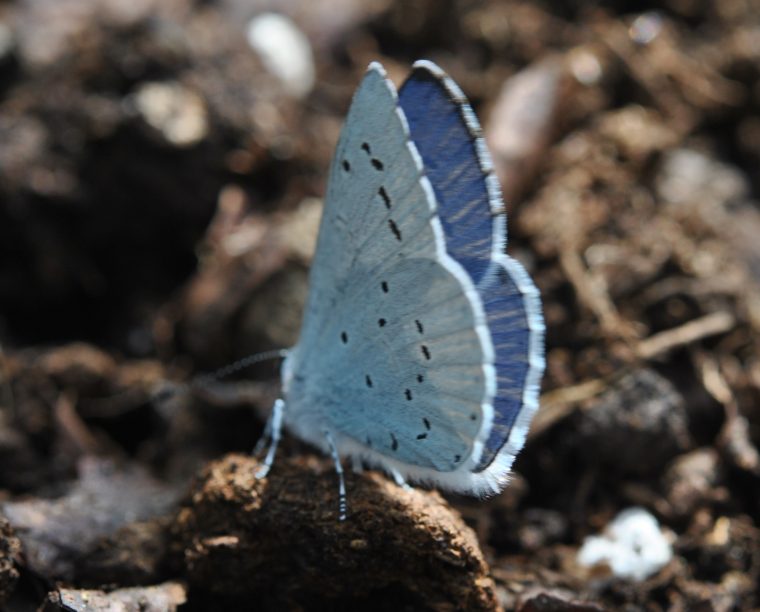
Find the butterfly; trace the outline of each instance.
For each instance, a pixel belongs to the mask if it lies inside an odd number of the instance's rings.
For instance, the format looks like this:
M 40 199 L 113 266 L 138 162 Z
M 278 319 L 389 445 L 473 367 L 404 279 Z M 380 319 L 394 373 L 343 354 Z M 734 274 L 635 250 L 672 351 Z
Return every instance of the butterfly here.
M 379 63 L 371 63 L 352 101 L 333 159 L 318 240 L 310 274 L 310 288 L 299 340 L 288 352 L 282 367 L 283 396 L 276 401 L 266 431 L 270 446 L 258 476 L 267 475 L 283 428 L 333 456 L 340 481 L 340 519 L 347 515 L 341 456 L 385 470 L 400 483 L 414 481 L 469 495 L 484 496 L 497 493 L 506 485 L 513 462 L 525 441 L 530 422 L 538 406 L 539 387 L 545 364 L 543 349 L 544 326 L 539 294 L 527 271 L 506 253 L 506 217 L 500 190 L 477 119 L 458 86 L 434 63 L 421 59 L 398 92 Z

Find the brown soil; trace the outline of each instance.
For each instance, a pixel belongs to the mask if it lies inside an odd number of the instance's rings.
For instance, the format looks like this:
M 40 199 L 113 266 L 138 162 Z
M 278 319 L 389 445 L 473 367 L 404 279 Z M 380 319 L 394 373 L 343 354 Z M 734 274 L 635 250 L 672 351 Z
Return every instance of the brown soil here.
M 714 3 L 678 0 L 657 3 L 595 2 L 327 0 L 275 3 L 234 0 L 42 0 L 20 3 L 0 0 L 0 605 L 10 610 L 188 609 L 567 610 L 746 610 L 760 608 L 760 22 L 757 0 Z M 486 501 L 401 489 L 377 473 L 348 474 L 349 520 L 337 522 L 337 489 L 330 461 L 286 434 L 269 479 L 255 481 L 256 460 L 239 455 L 253 448 L 278 387 L 277 365 L 261 364 L 232 376 L 237 382 L 193 390 L 183 385 L 195 375 L 256 352 L 296 342 L 328 166 L 346 108 L 368 62 L 379 59 L 398 84 L 421 56 L 444 66 L 470 98 L 482 121 L 508 204 L 511 253 L 527 266 L 541 291 L 547 327 L 547 367 L 539 413 L 507 491 Z M 673 541 L 673 561 L 642 582 L 617 578 L 606 568 L 582 568 L 575 559 L 584 537 L 601 532 L 618 511 L 640 505 L 654 514 Z M 244 37 L 254 6 L 286 9 L 311 42 L 317 71 L 314 90 L 299 99 L 269 72 Z M 154 114 L 161 96 L 175 105 L 180 121 Z

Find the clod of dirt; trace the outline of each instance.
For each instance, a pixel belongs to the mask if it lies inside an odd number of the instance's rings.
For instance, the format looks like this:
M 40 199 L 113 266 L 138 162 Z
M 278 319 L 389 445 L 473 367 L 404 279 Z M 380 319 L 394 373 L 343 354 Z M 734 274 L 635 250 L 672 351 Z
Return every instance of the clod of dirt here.
M 376 473 L 347 474 L 348 516 L 344 522 L 338 521 L 338 485 L 329 461 L 280 460 L 265 481 L 254 476 L 261 465 L 248 456 L 230 455 L 208 466 L 200 475 L 175 522 L 173 531 L 174 553 L 192 587 L 218 602 L 256 601 L 260 609 L 293 609 L 306 608 L 370 609 L 393 602 L 419 610 L 451 607 L 475 611 L 498 609 L 492 578 L 474 534 L 436 492 L 402 489 Z
M 4 504 L 1 508 L 16 531 L 24 547 L 26 566 L 43 576 L 72 580 L 81 559 L 97 549 L 103 538 L 112 535 L 126 524 L 163 515 L 172 508 L 178 496 L 176 491 L 154 480 L 142 469 L 136 467 L 117 469 L 111 462 L 89 458 L 80 463 L 80 479 L 65 496 L 54 500 L 38 499 Z
M 78 562 L 75 569 L 76 576 L 74 583 L 80 586 L 99 586 L 105 584 L 116 584 L 125 586 L 151 584 L 161 579 L 168 544 L 167 539 L 167 519 L 163 517 L 148 521 L 129 523 L 114 533 L 97 542 L 96 546 L 86 553 Z
M 683 398 L 670 382 L 652 370 L 640 369 L 629 373 L 614 383 L 588 406 L 581 423 L 581 431 L 588 441 L 585 446 L 593 454 L 592 463 L 603 463 L 622 473 L 633 474 L 647 474 L 661 469 L 668 460 L 689 446 L 689 436 L 686 411 Z

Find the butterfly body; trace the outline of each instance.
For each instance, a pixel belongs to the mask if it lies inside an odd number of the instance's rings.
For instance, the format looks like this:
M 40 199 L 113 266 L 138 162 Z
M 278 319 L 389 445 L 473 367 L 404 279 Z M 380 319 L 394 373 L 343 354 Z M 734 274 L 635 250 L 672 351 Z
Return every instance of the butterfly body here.
M 500 194 L 474 115 L 456 86 L 434 64 L 420 61 L 399 95 L 378 63 L 371 65 L 353 101 L 333 159 L 301 336 L 283 364 L 284 425 L 297 436 L 333 454 L 352 457 L 411 480 L 427 482 L 451 490 L 478 495 L 495 493 L 504 486 L 515 455 L 521 448 L 535 408 L 543 365 L 543 328 L 538 293 L 523 267 L 505 254 L 506 224 Z

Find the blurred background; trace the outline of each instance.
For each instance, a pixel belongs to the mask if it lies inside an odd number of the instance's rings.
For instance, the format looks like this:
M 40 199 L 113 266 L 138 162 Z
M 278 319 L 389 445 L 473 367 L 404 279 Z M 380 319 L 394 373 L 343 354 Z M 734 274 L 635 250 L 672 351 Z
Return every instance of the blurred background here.
M 462 87 L 480 118 L 507 200 L 510 253 L 525 264 L 542 292 L 547 326 L 547 368 L 540 411 L 508 492 L 486 503 L 452 500 L 479 535 L 504 605 L 511 606 L 524 588 L 557 588 L 567 605 L 576 597 L 615 608 L 742 610 L 760 607 L 760 194 L 760 2 L 751 0 L 635 2 L 470 0 L 0 0 L 0 337 L 3 389 L 0 425 L 0 501 L 63 492 L 84 455 L 118 455 L 162 473 L 166 481 L 180 483 L 206 459 L 231 450 L 250 450 L 263 422 L 244 405 L 202 408 L 184 417 L 150 401 L 150 392 L 160 380 L 183 380 L 256 351 L 292 346 L 297 338 L 329 163 L 349 101 L 369 61 L 381 61 L 398 86 L 419 58 L 435 60 Z M 645 507 L 673 553 L 644 577 L 589 574 L 577 564 L 581 543 L 629 507 Z M 277 389 L 277 366 L 256 369 L 249 398 L 265 414 Z M 34 567 L 41 575 L 72 577 L 60 568 Z

